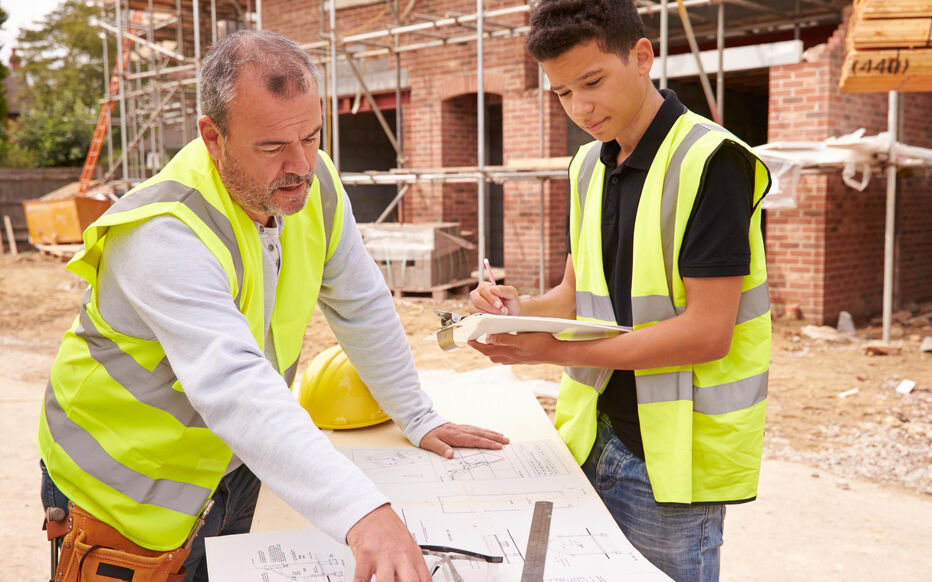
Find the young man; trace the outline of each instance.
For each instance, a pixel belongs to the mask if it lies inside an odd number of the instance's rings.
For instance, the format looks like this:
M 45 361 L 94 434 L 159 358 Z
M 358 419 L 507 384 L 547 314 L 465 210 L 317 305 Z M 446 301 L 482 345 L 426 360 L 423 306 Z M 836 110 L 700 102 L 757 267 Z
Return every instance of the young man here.
M 527 49 L 541 64 L 569 117 L 598 141 L 582 146 L 571 164 L 570 254 L 562 283 L 541 297 L 520 300 L 514 287 L 481 284 L 470 296 L 474 309 L 483 312 L 562 317 L 630 326 L 635 330 L 609 339 L 562 343 L 546 333 L 495 337 L 490 344 L 471 344 L 497 363 L 547 362 L 566 365 L 555 420 L 563 438 L 634 546 L 675 580 L 717 580 L 725 504 L 751 501 L 756 495 L 762 446 L 770 340 L 770 318 L 759 204 L 769 187 L 769 173 L 748 147 L 726 131 L 685 108 L 671 91 L 657 92 L 649 78 L 654 53 L 632 0 L 542 0 L 532 14 Z
M 90 580 L 101 568 L 124 579 L 164 580 L 181 565 L 159 566 L 159 577 L 145 568 L 186 555 L 198 519 L 210 498 L 215 502 L 186 562 L 188 580 L 207 580 L 202 537 L 249 531 L 260 480 L 318 527 L 351 547 L 356 560 L 355 580 L 426 582 L 431 579 L 418 546 L 376 486 L 330 444 L 289 392 L 308 321 L 318 303 L 340 343 L 381 406 L 417 446 L 452 457 L 452 446 L 499 448 L 508 440 L 492 431 L 444 422 L 420 388 L 410 350 L 383 278 L 367 254 L 331 160 L 319 151 L 321 108 L 312 62 L 295 44 L 274 33 L 241 31 L 219 42 L 204 61 L 200 79 L 204 115 L 198 122 L 200 137 L 184 147 L 160 173 L 126 195 L 84 233 L 84 249 L 67 266 L 91 284 L 75 325 L 67 332 L 53 367 L 40 421 L 39 442 L 43 465 L 43 503 L 71 509 L 75 538 L 64 545 L 61 571 Z M 148 557 L 137 559 L 109 547 Z

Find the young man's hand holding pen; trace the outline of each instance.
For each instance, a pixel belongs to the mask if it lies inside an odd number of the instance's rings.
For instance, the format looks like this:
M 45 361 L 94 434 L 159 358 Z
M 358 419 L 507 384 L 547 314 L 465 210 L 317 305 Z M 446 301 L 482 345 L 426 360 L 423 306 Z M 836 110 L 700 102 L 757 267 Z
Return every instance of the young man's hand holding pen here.
M 518 315 L 520 311 L 520 304 L 517 290 L 513 287 L 504 285 L 497 285 L 487 259 L 484 260 L 489 280 L 480 283 L 470 294 L 471 309 L 476 312 L 505 315 Z

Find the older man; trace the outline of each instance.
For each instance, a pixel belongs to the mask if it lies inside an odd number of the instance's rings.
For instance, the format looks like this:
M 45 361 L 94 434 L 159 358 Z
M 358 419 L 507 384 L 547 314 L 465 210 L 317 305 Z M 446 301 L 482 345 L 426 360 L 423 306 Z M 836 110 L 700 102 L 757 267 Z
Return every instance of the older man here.
M 84 233 L 84 247 L 67 268 L 90 282 L 89 291 L 53 365 L 40 422 L 39 441 L 43 463 L 43 504 L 69 507 L 74 525 L 64 544 L 60 573 L 89 579 L 122 569 L 155 579 L 172 580 L 193 541 L 186 580 L 207 580 L 202 537 L 249 531 L 260 480 L 321 529 L 350 546 L 357 561 L 355 580 L 426 581 L 430 578 L 418 547 L 384 496 L 356 467 L 334 450 L 289 393 L 305 330 L 317 303 L 372 394 L 415 445 L 449 457 L 453 446 L 499 448 L 508 440 L 493 431 L 447 423 L 434 412 L 429 398 L 421 391 L 406 338 L 378 269 L 366 254 L 345 195 L 330 160 L 320 151 L 321 109 L 312 62 L 296 45 L 274 33 L 241 31 L 221 41 L 205 59 L 201 76 L 203 116 L 198 122 L 200 137 L 183 148 L 160 173 L 129 193 Z M 206 524 L 194 535 L 199 516 Z

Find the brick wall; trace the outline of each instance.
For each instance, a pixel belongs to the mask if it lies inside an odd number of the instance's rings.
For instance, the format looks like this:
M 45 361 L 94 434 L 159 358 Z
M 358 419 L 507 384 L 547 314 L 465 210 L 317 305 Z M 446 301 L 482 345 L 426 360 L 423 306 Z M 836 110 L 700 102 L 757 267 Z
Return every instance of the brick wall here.
M 883 175 L 874 175 L 863 193 L 846 186 L 837 173 L 803 176 L 798 193 L 799 206 L 795 209 L 766 211 L 766 240 L 772 299 L 778 314 L 786 304 L 797 304 L 804 319 L 821 324 L 834 324 L 843 309 L 862 321 L 879 313 L 882 305 L 885 202 L 886 181 Z M 770 68 L 769 141 L 820 141 L 828 137 L 843 135 L 864 127 L 869 135 L 887 130 L 888 94 L 840 94 L 838 85 L 844 54 L 845 24 L 834 33 L 827 43 L 806 51 L 806 62 Z M 932 262 L 927 259 L 932 243 L 932 230 L 927 227 L 932 208 L 927 192 L 931 184 L 928 178 L 901 179 L 899 190 L 897 269 L 895 303 L 932 300 Z M 932 124 L 927 113 L 932 105 L 929 94 L 906 95 L 904 110 L 906 143 L 928 147 L 932 138 Z

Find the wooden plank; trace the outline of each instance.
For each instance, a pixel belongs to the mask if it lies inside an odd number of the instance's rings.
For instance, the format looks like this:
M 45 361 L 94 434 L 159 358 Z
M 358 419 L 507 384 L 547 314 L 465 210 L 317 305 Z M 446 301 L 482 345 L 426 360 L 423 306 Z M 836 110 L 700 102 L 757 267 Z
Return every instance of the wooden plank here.
M 10 252 L 12 256 L 18 256 L 18 251 L 14 233 L 12 223 L 8 215 L 4 215 L 3 220 L 8 241 L 10 248 Z
M 913 17 L 932 16 L 932 0 L 858 0 L 855 4 L 855 10 L 860 12 L 864 18 L 902 18 Z
M 886 49 L 865 51 L 851 50 L 846 56 L 839 85 L 842 92 L 883 92 L 887 91 L 920 92 L 932 91 L 932 48 L 921 49 Z
M 891 48 L 919 48 L 932 46 L 930 42 L 930 31 L 932 31 L 932 17 L 927 18 L 910 18 L 871 20 L 861 20 L 851 30 L 850 36 L 852 40 L 851 47 L 857 50 L 866 49 Z

